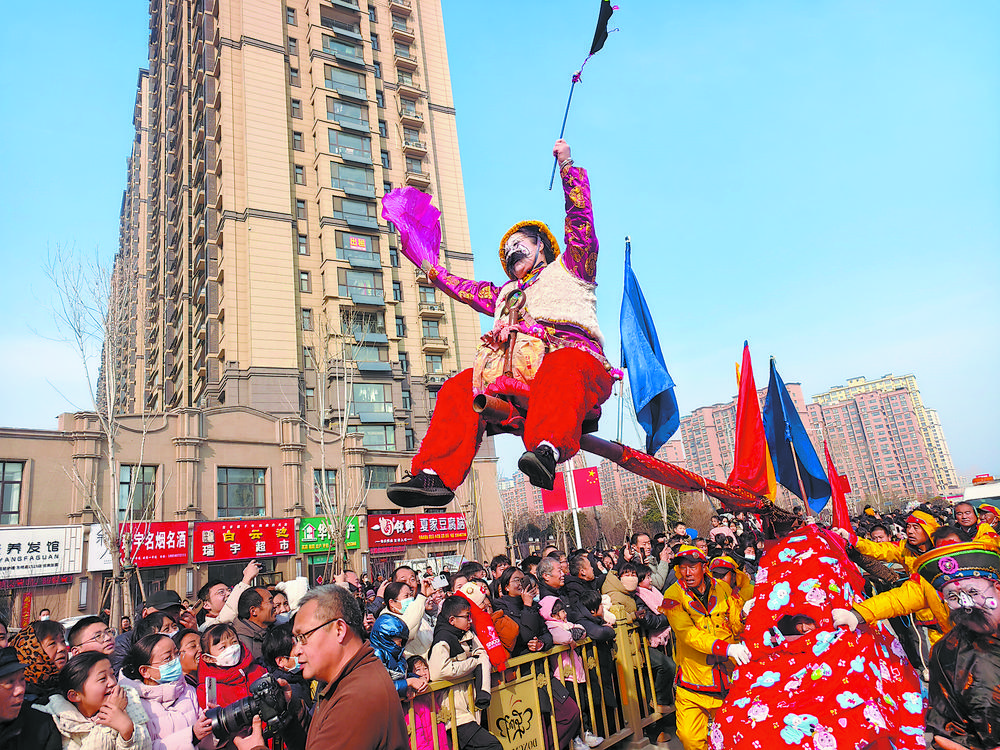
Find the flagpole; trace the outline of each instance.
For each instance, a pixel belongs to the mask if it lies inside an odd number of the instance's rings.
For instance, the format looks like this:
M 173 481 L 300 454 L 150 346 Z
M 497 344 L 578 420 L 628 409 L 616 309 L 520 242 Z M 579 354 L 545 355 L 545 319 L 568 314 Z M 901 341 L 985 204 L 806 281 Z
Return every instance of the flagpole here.
M 564 486 L 567 492 L 568 503 L 573 519 L 577 549 L 581 548 L 582 546 L 578 517 L 579 510 L 576 493 L 572 467 L 572 459 L 564 464 Z
M 564 135 L 572 98 L 576 83 L 580 80 L 581 71 L 577 71 L 573 76 L 570 90 L 560 132 L 558 138 L 562 139 Z M 554 179 L 558 165 L 558 157 L 554 157 L 554 161 L 550 180 L 549 191 L 553 190 Z
M 813 514 L 804 486 L 799 467 L 799 463 L 793 442 L 789 440 L 789 446 L 791 450 L 795 467 L 797 480 L 805 507 L 806 513 L 809 518 L 813 518 Z

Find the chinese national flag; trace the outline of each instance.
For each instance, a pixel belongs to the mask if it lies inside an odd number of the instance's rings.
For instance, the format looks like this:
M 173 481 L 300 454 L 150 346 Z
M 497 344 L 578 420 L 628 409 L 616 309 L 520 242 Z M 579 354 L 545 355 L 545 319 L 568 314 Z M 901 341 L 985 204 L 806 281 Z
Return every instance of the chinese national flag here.
M 825 457 L 827 466 L 827 473 L 831 490 L 833 520 L 833 526 L 853 531 L 850 515 L 845 496 L 851 489 L 847 475 L 838 475 L 827 444 L 824 440 Z
M 568 510 L 568 500 L 566 490 L 564 483 L 564 472 L 557 471 L 555 477 L 552 491 L 542 489 L 541 492 L 544 512 L 548 513 Z
M 573 471 L 573 478 L 577 501 L 577 507 L 581 508 L 598 506 L 602 505 L 601 489 L 598 474 L 596 468 L 581 468 Z

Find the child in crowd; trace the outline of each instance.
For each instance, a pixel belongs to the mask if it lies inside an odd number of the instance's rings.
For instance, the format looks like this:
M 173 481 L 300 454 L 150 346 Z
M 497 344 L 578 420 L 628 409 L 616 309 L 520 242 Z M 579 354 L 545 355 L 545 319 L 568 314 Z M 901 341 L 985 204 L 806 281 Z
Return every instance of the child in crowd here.
M 105 654 L 97 652 L 85 652 L 76 657 L 60 672 L 58 680 L 59 693 L 52 695 L 45 705 L 36 705 L 37 709 L 51 715 L 63 738 L 63 750 L 151 750 L 151 739 L 146 726 L 147 718 L 136 691 L 119 685 L 112 670 L 110 660 Z
M 579 705 L 572 696 L 569 686 L 574 683 L 586 683 L 586 667 L 576 648 L 587 636 L 586 631 L 581 625 L 569 621 L 568 609 L 562 599 L 552 596 L 545 596 L 539 602 L 540 612 L 556 646 L 567 645 L 569 649 L 550 658 L 557 664 L 553 670 L 552 697 L 557 704 L 561 704 L 556 711 L 557 729 L 561 748 L 569 747 L 571 742 L 574 750 L 584 750 L 588 747 L 595 747 L 603 742 L 603 738 L 597 736 L 588 731 L 577 737 L 582 726 Z M 566 716 L 566 721 L 559 720 Z
M 444 703 L 443 695 L 438 697 L 436 704 L 431 695 L 424 695 L 418 694 L 413 697 L 411 702 L 413 713 L 413 725 L 412 729 L 417 750 L 433 750 L 434 746 L 433 736 L 436 724 L 437 740 L 439 750 L 449 750 L 450 742 L 447 726 L 445 722 L 435 722 L 435 716 Z M 407 660 L 407 672 L 429 683 L 430 679 L 430 672 L 427 660 L 422 657 L 414 655 Z M 405 718 L 408 726 L 410 725 L 410 713 L 404 703 Z
M 201 647 L 202 651 L 202 661 L 198 670 L 198 702 L 203 709 L 219 706 L 226 706 L 249 695 L 249 686 L 258 679 L 266 675 L 266 670 L 253 660 L 250 650 L 243 646 L 233 626 L 221 623 L 208 627 L 202 635 Z M 208 678 L 214 678 L 216 687 L 216 696 L 213 702 L 208 700 L 206 685 Z
M 491 733 L 479 725 L 480 710 L 488 707 L 490 702 L 490 661 L 486 650 L 471 630 L 471 607 L 469 601 L 460 596 L 454 595 L 446 598 L 442 604 L 436 627 L 428 664 L 431 679 L 457 681 L 470 676 L 474 679 L 475 705 L 469 705 L 466 686 L 454 688 L 453 695 L 459 750 L 502 750 L 502 745 Z
M 295 645 L 292 633 L 292 622 L 287 622 L 272 627 L 265 633 L 262 645 L 262 660 L 272 678 L 286 681 L 291 689 L 292 697 L 288 707 L 297 718 L 289 723 L 281 732 L 281 741 L 284 747 L 293 750 L 300 750 L 305 747 L 305 740 L 311 718 L 314 703 L 313 684 L 302 676 L 302 669 L 296 657 L 291 655 Z M 279 746 L 275 743 L 274 750 L 278 750 Z

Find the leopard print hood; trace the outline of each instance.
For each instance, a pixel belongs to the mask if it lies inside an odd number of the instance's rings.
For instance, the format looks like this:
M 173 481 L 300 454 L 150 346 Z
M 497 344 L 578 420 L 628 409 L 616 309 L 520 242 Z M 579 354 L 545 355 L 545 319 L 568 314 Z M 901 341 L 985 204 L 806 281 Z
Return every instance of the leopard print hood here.
M 45 652 L 39 640 L 32 624 L 18 632 L 10 644 L 16 649 L 18 660 L 25 665 L 25 679 L 28 684 L 35 687 L 41 693 L 51 692 L 57 688 L 58 684 L 59 667 L 53 662 Z

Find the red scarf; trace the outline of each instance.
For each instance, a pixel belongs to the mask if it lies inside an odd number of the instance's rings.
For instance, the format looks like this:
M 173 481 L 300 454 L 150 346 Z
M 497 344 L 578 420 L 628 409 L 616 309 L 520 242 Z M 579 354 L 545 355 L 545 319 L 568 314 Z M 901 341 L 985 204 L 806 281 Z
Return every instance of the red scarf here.
M 473 628 L 477 637 L 487 651 L 490 661 L 494 668 L 499 671 L 505 669 L 506 661 L 510 655 L 503 646 L 500 638 L 493 624 L 492 617 L 483 610 L 461 592 L 457 593 L 469 602 Z

